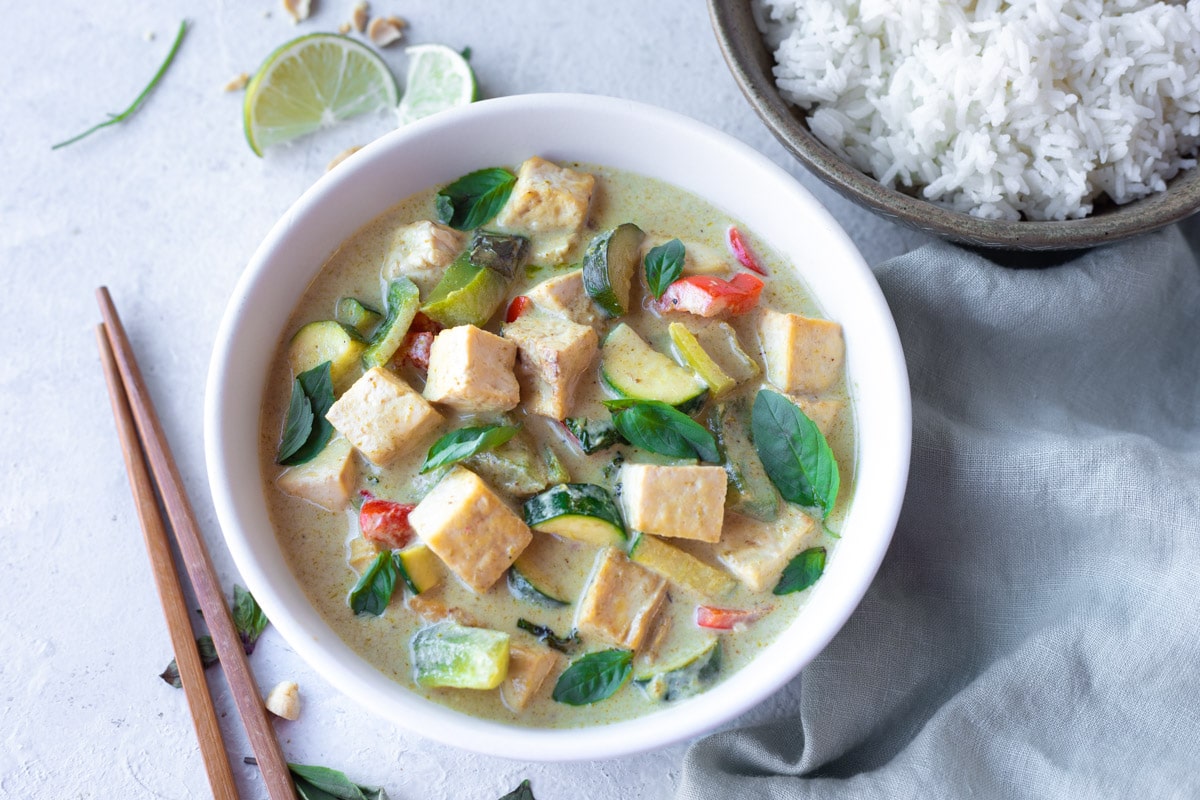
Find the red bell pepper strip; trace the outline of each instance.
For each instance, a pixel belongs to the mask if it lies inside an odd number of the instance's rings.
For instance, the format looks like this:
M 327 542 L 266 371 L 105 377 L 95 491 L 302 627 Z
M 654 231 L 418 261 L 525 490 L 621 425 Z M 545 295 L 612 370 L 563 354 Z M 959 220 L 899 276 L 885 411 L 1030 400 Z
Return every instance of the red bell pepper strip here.
M 505 318 L 505 323 L 513 323 L 533 305 L 532 301 L 528 296 L 520 295 L 513 298 L 507 310 Z
M 409 515 L 416 505 L 378 499 L 370 499 L 363 503 L 359 515 L 360 527 L 363 537 L 387 549 L 401 549 L 410 543 L 415 534 L 409 522 Z
M 731 225 L 727 231 L 726 240 L 730 250 L 741 265 L 761 275 L 769 275 L 759 262 L 738 228 Z
M 700 627 L 724 631 L 739 629 L 757 620 L 772 610 L 772 606 L 762 606 L 758 608 L 748 610 L 728 609 L 702 605 L 696 607 L 695 622 Z
M 758 303 L 764 283 L 760 278 L 745 272 L 740 272 L 728 281 L 714 276 L 696 275 L 681 278 L 670 285 L 659 300 L 653 303 L 660 312 L 683 311 L 704 317 L 713 317 L 726 312 L 736 315 L 748 312 Z
M 405 337 L 394 359 L 397 363 L 406 361 L 423 374 L 428 371 L 431 348 L 435 336 L 433 332 L 422 331 L 416 332 L 410 331 Z

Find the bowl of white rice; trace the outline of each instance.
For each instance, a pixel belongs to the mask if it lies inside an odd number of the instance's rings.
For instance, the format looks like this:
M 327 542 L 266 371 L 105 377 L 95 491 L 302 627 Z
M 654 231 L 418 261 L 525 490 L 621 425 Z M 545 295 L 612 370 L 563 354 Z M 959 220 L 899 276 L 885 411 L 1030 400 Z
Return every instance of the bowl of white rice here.
M 1200 0 L 1155 3 L 1148 0 L 876 0 L 709 0 L 710 15 L 725 58 L 747 98 L 778 139 L 817 176 L 855 201 L 889 218 L 968 245 L 1030 250 L 1083 249 L 1162 227 L 1200 211 Z

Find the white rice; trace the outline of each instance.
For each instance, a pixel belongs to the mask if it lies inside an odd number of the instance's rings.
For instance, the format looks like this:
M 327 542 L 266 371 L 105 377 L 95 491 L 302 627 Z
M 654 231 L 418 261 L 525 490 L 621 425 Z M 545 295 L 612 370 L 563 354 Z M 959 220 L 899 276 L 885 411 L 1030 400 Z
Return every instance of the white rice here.
M 809 127 L 821 141 L 884 184 L 986 219 L 1064 219 L 1085 217 L 1103 195 L 1121 204 L 1161 190 L 1179 171 L 1193 167 L 1200 138 L 1200 1 L 1094 0 L 755 0 L 755 18 L 776 58 L 775 78 L 784 97 L 809 112 Z

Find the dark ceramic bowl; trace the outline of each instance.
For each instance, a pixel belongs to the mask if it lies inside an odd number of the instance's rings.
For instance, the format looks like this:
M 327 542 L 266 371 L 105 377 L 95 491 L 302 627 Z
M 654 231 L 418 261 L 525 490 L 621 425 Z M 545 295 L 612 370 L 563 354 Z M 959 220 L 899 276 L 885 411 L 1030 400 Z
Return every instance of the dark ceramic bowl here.
M 1188 217 L 1200 209 L 1200 169 L 1186 170 L 1169 183 L 1166 191 L 1120 206 L 1109 204 L 1085 219 L 1060 221 L 1006 221 L 979 219 L 886 187 L 827 148 L 808 129 L 805 112 L 785 101 L 777 90 L 772 73 L 774 61 L 755 23 L 749 0 L 708 0 L 711 19 L 721 50 L 739 86 L 759 116 L 781 143 L 811 171 L 846 197 L 888 219 L 946 239 L 977 247 L 1023 250 L 1070 250 L 1090 248 L 1151 231 Z

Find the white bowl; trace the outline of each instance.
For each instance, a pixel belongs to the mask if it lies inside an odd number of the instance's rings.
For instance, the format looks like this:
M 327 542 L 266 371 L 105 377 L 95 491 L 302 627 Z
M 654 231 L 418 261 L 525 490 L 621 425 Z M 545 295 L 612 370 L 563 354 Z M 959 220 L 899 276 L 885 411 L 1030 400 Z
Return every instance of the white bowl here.
M 892 317 L 871 272 L 835 220 L 784 170 L 733 138 L 683 116 L 630 101 L 585 95 L 545 94 L 487 100 L 414 123 L 381 138 L 317 181 L 271 230 L 242 275 L 221 323 L 210 368 L 205 409 L 205 445 L 212 496 L 225 539 L 243 579 L 283 638 L 325 679 L 363 706 L 426 737 L 482 753 L 525 760 L 561 761 L 606 758 L 652 749 L 701 734 L 753 707 L 787 683 L 827 644 L 856 607 L 875 574 L 892 536 L 906 484 L 911 438 L 910 398 L 904 361 Z M 472 717 L 431 702 L 386 677 L 348 647 L 315 610 L 289 568 L 268 518 L 258 456 L 260 412 L 268 366 L 289 316 L 309 282 L 343 240 L 402 199 L 481 167 L 515 164 L 531 155 L 606 165 L 661 179 L 698 195 L 728 213 L 793 262 L 827 316 L 844 325 L 849 383 L 858 437 L 855 472 L 842 535 L 809 602 L 791 626 L 746 667 L 698 697 L 633 720 L 577 729 L 530 729 Z

